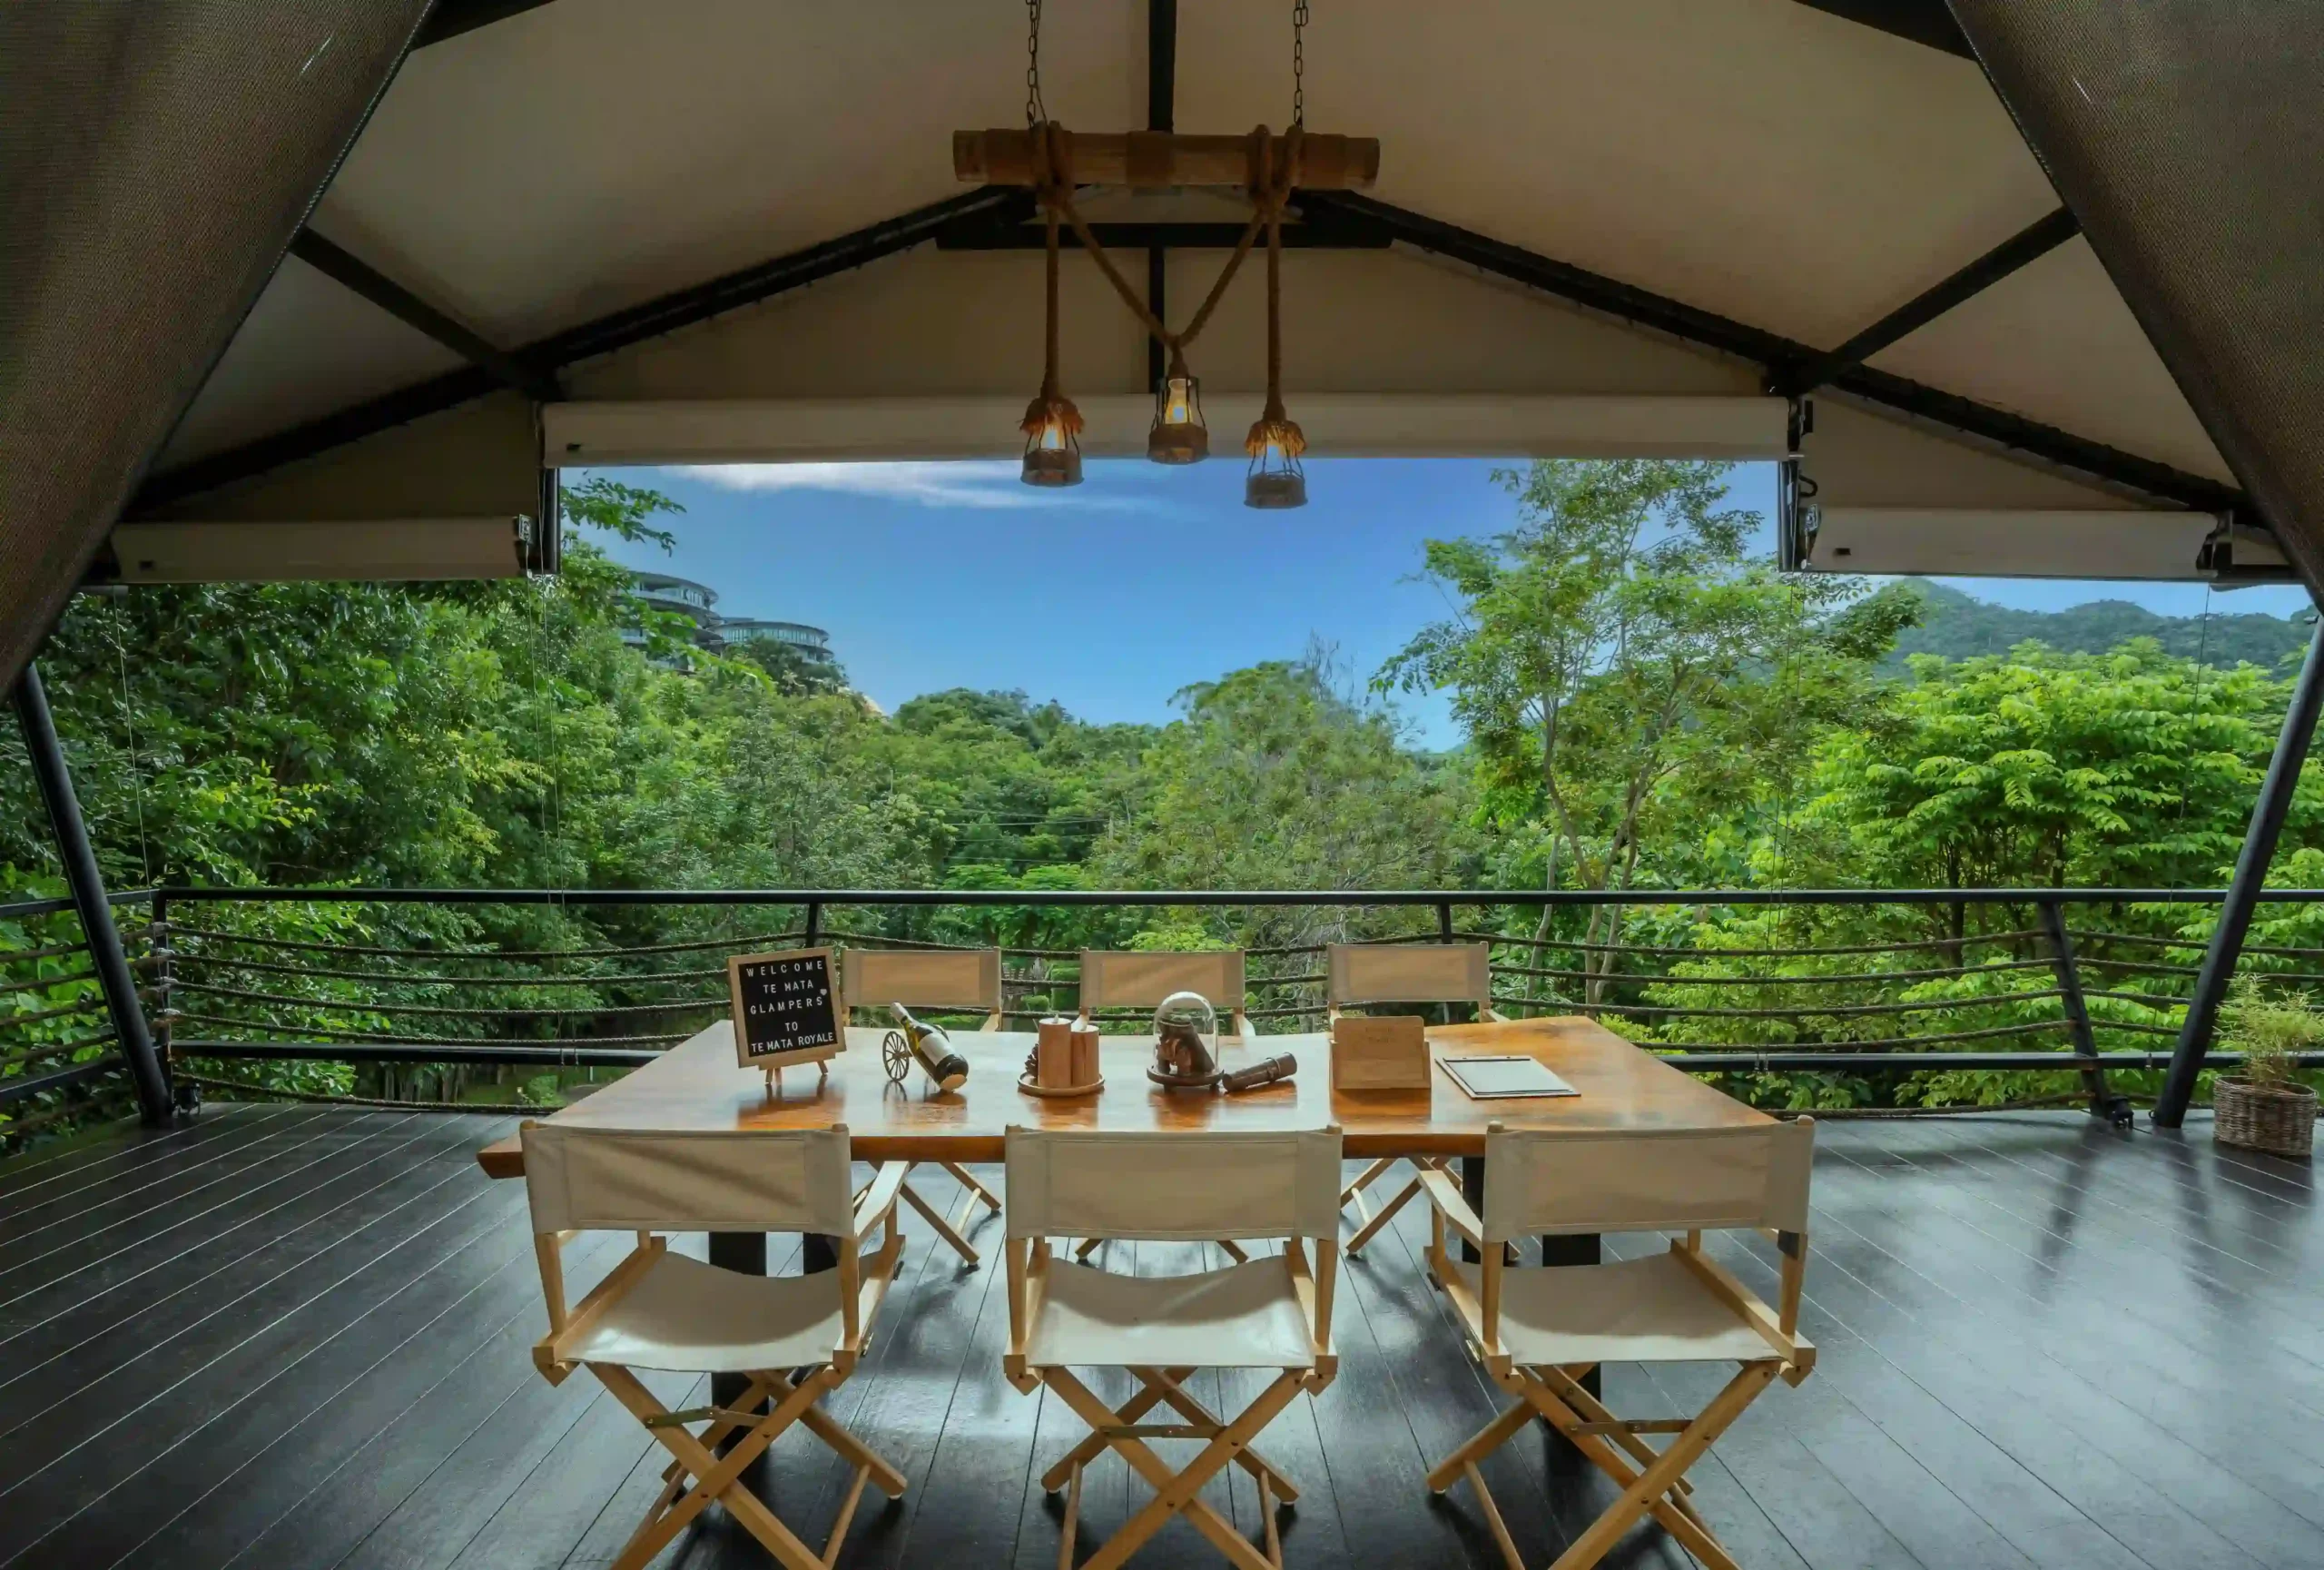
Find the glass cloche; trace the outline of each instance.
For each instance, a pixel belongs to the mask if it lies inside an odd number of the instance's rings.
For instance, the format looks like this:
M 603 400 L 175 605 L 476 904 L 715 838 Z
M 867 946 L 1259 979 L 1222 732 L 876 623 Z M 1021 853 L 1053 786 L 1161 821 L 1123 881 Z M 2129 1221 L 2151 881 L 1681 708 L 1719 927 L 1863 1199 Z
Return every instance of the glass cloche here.
M 1206 1082 L 1216 1074 L 1217 1015 L 1212 1004 L 1197 992 L 1184 991 L 1169 994 L 1156 1009 L 1154 1016 L 1157 1073 L 1173 1080 Z

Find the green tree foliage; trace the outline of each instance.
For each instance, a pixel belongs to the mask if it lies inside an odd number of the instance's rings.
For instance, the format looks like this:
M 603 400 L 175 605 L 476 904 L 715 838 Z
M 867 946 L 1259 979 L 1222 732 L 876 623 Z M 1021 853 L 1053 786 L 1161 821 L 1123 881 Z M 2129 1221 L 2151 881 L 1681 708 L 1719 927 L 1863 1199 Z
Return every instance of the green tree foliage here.
M 1181 692 L 1182 719 L 1165 728 L 1143 760 L 1148 798 L 1142 816 L 1123 822 L 1098 848 L 1095 860 L 1103 879 L 1128 886 L 1223 890 L 1429 887 L 1465 883 L 1474 871 L 1474 837 L 1463 829 L 1472 799 L 1463 772 L 1425 760 L 1400 745 L 1393 714 L 1333 689 L 1327 657 L 1315 653 L 1301 662 L 1264 664 Z M 1332 941 L 1350 934 L 1348 911 L 1319 907 L 1251 913 L 1217 912 L 1210 930 L 1263 945 Z
M 1883 667 L 1903 675 L 1913 654 L 1935 654 L 1955 660 L 2004 655 L 2022 643 L 2035 642 L 2059 653 L 2104 654 L 2139 638 L 2153 639 L 2167 654 L 2225 668 L 2247 662 L 2273 671 L 2305 649 L 2309 631 L 2299 618 L 2235 610 L 2233 595 L 2215 597 L 2219 610 L 2199 617 L 2169 617 L 2122 600 L 2101 600 L 2054 611 L 2022 610 L 1983 602 L 1957 588 L 1928 580 L 1911 580 L 1906 587 L 1924 604 L 1919 622 L 1901 634 Z
M 1752 557 L 1755 517 L 1728 506 L 1723 465 L 1547 461 L 1503 477 L 1516 518 L 1499 538 L 1432 541 L 1420 565 L 1454 606 L 1354 691 L 1322 652 L 1187 687 L 1168 726 L 1095 726 L 1020 692 L 936 691 L 882 716 L 827 671 L 747 645 L 721 657 L 692 647 L 684 618 L 640 618 L 622 571 L 589 537 L 666 543 L 666 497 L 602 479 L 566 492 L 567 565 L 557 579 L 460 585 L 283 585 L 147 588 L 77 599 L 41 657 L 103 871 L 112 882 L 387 886 L 1370 889 L 1435 885 L 1624 892 L 1651 887 L 2186 885 L 2217 882 L 2232 861 L 2290 686 L 2274 664 L 2230 664 L 2202 628 L 2072 653 L 2030 643 L 1964 659 L 1889 654 L 1919 617 L 1955 617 L 1944 592 L 1776 573 Z M 1517 903 L 1472 918 L 1500 925 L 1502 987 L 1551 1009 L 1587 1003 L 1640 1040 L 1684 1047 L 1905 1042 L 2063 1049 L 2054 980 L 2033 904 L 1681 908 L 1617 902 L 1580 912 Z M 1315 958 L 1270 950 L 1433 927 L 1433 913 L 1341 907 L 1266 913 L 1021 905 L 851 912 L 844 923 L 899 937 L 1010 944 L 1031 968 L 1020 1007 L 1070 1004 L 1073 953 L 1084 946 L 1246 945 L 1256 977 L 1305 976 Z M 226 932 L 310 943 L 559 950 L 768 932 L 793 914 L 675 907 L 214 905 L 200 919 Z M 2102 1047 L 2159 1045 L 2212 916 L 2207 907 L 2130 902 L 2083 913 L 2085 976 Z M 1777 1104 L 1999 1101 L 2073 1087 L 2071 1075 L 1735 1075 L 1730 1088 Z M 46 1012 L 94 996 L 71 956 L 16 962 L 0 1005 L 0 1074 L 51 1065 L 89 1022 Z M 295 998 L 297 1028 L 357 1033 L 406 1029 L 379 1005 L 475 1002 L 436 982 L 387 988 L 292 967 L 234 983 Z M 0 888 L 22 898 L 59 891 L 47 830 L 15 728 L 0 726 Z M 2324 969 L 2324 910 L 2263 905 L 2249 967 L 2296 989 Z M 2303 774 L 2273 881 L 2324 885 L 2324 763 Z M 491 1001 L 513 1010 L 628 1008 L 663 996 L 612 985 L 550 989 L 513 961 Z M 1410 746 L 1388 696 L 1443 693 L 1467 741 L 1443 756 Z M 0 923 L 0 956 L 71 938 L 70 917 Z M 350 1070 L 270 1064 L 272 1082 L 346 1091 Z M 363 1088 L 461 1094 L 460 1073 L 389 1079 L 367 1070 Z M 1312 983 L 1285 980 L 1274 1001 L 1314 1003 Z M 2125 982 L 2130 961 L 2181 967 Z M 212 996 L 212 1020 L 251 1017 Z
M 1866 597 L 1851 579 L 1776 574 L 1748 556 L 1757 515 L 1726 506 L 1725 464 L 1620 460 L 1536 462 L 1528 474 L 1501 477 L 1517 499 L 1518 527 L 1493 540 L 1430 540 L 1426 572 L 1454 597 L 1459 614 L 1423 629 L 1378 674 L 1377 687 L 1447 691 L 1471 741 L 1502 874 L 1546 886 L 1618 891 L 1633 885 L 1650 846 L 1675 844 L 1706 811 L 1781 809 L 1817 735 L 1857 717 L 1871 695 L 1871 665 L 1912 611 L 1898 595 Z M 1622 911 L 1593 906 L 1588 941 L 1614 942 Z

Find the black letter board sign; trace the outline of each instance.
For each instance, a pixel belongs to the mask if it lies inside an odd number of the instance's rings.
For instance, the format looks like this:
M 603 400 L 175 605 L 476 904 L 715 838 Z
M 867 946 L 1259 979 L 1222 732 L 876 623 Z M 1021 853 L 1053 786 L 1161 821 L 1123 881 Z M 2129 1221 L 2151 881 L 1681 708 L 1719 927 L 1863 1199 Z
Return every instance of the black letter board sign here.
M 728 964 L 738 1064 L 774 1071 L 794 1064 L 824 1061 L 844 1048 L 841 1004 L 832 974 L 832 952 L 829 947 L 731 957 Z

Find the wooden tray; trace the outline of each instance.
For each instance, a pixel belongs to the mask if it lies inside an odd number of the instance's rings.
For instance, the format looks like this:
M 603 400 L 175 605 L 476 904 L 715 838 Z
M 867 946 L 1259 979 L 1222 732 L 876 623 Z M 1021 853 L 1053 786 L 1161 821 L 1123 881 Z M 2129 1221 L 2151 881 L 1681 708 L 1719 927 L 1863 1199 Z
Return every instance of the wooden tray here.
M 1052 1088 L 1039 1086 L 1029 1076 L 1020 1072 L 1016 1084 L 1020 1091 L 1045 1099 L 1068 1099 L 1096 1094 L 1103 1090 L 1105 1082 L 1102 1074 L 1096 1081 L 1078 1087 Z
M 1182 1077 L 1166 1074 L 1157 1068 L 1150 1067 L 1146 1070 L 1147 1076 L 1152 1082 L 1167 1090 L 1183 1091 L 1216 1090 L 1219 1074 L 1197 1077 Z

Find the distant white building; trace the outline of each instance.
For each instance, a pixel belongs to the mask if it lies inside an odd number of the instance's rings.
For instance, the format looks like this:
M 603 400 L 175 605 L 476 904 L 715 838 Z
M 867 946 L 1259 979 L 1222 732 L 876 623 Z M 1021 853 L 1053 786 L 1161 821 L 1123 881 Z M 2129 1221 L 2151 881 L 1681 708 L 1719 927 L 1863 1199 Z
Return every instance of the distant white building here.
M 670 575 L 633 571 L 629 597 L 645 609 L 684 617 L 694 625 L 693 644 L 712 653 L 732 653 L 753 643 L 773 643 L 793 649 L 808 663 L 818 665 L 833 663 L 827 631 L 807 624 L 753 617 L 722 616 L 715 608 L 719 596 L 709 586 Z M 643 647 L 647 639 L 642 628 L 625 628 L 621 637 L 634 647 Z

